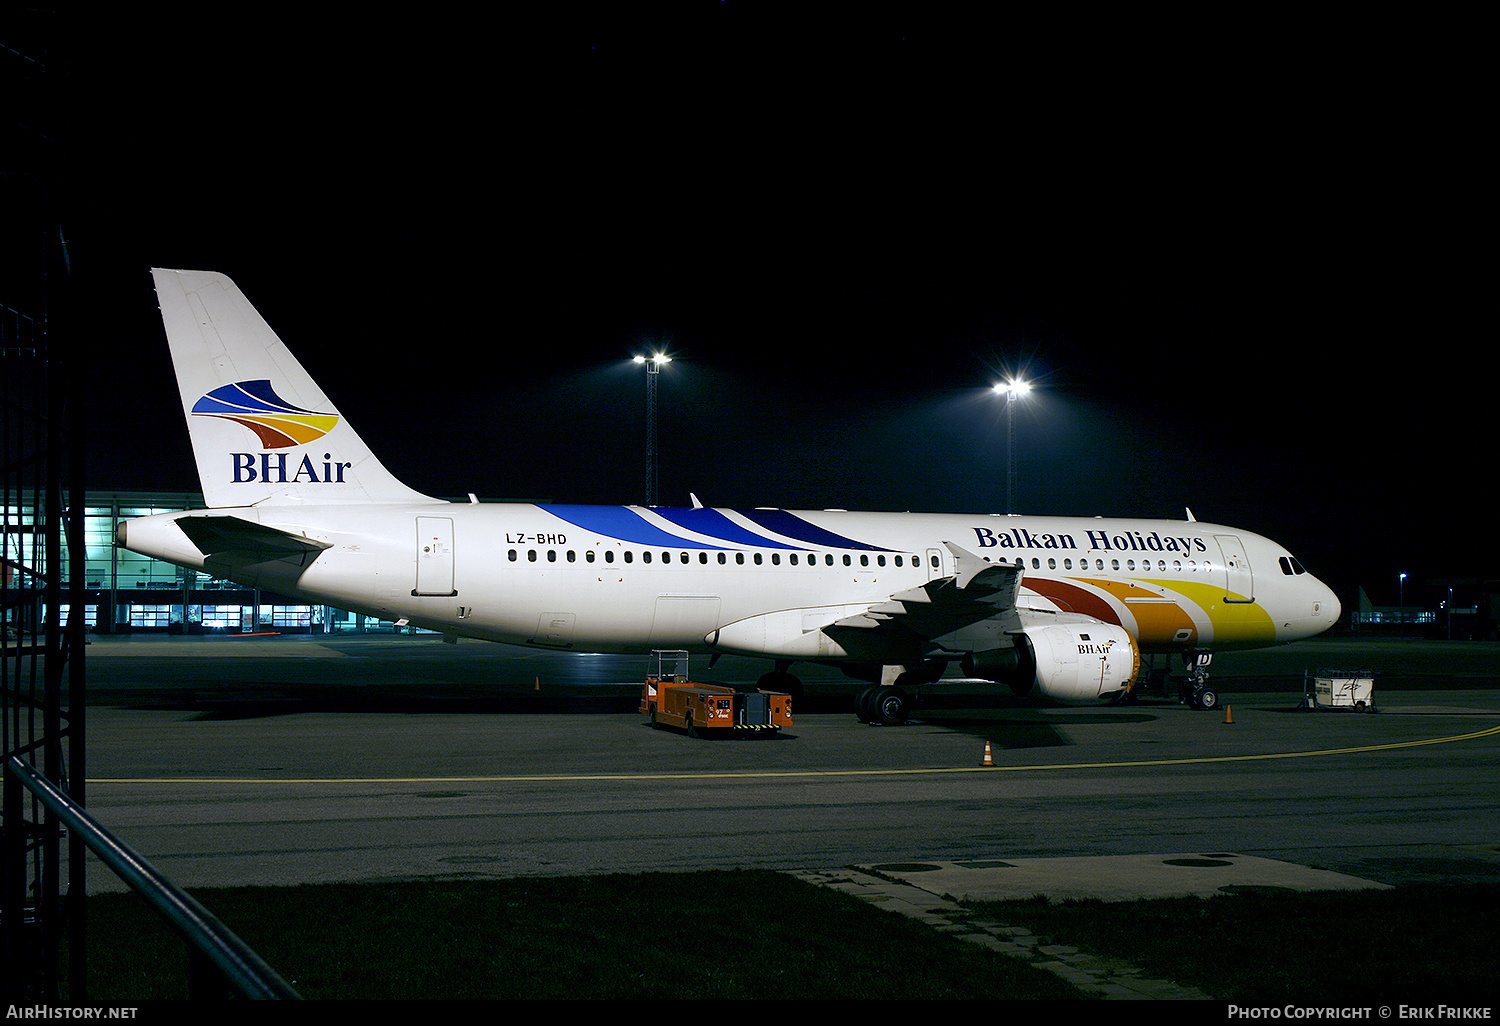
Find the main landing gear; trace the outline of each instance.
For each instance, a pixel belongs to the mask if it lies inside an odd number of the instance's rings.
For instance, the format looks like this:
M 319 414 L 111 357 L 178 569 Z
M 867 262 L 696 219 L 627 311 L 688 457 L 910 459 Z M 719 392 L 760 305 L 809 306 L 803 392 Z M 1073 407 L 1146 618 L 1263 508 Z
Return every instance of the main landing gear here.
M 859 722 L 880 725 L 897 725 L 907 721 L 916 703 L 920 686 L 935 681 L 941 676 L 942 666 L 923 666 L 918 670 L 909 670 L 901 666 L 882 667 L 881 682 L 864 689 L 857 698 L 856 715 Z
M 897 725 L 903 723 L 909 718 L 914 702 L 913 696 L 899 685 L 872 685 L 864 690 L 857 698 L 856 713 L 859 722 L 881 725 Z

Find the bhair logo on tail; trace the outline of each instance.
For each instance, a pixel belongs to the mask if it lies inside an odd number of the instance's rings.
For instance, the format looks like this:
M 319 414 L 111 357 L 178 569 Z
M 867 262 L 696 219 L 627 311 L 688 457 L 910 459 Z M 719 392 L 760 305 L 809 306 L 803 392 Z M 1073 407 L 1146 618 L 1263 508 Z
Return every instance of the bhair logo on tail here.
M 197 416 L 218 417 L 236 422 L 255 432 L 265 449 L 276 449 L 311 443 L 324 436 L 338 424 L 340 417 L 333 414 L 321 414 L 295 406 L 277 395 L 268 379 L 237 382 L 217 388 L 200 398 L 190 412 Z

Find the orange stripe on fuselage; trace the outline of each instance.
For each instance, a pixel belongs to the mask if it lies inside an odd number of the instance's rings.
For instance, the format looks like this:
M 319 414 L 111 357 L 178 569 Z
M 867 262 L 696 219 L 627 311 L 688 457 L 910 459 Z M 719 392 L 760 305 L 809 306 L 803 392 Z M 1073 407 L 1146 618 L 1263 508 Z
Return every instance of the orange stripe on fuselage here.
M 1161 593 L 1141 588 L 1129 581 L 1089 580 L 1089 584 L 1104 591 L 1126 609 L 1133 619 L 1136 639 L 1142 645 L 1176 644 L 1189 646 L 1197 640 L 1197 627 L 1189 615 L 1174 601 L 1165 599 Z M 1090 616 L 1131 629 L 1131 625 L 1123 622 L 1117 608 L 1103 596 L 1070 582 L 1031 577 L 1024 580 L 1025 587 L 1047 598 L 1063 610 Z M 1183 629 L 1192 633 L 1184 640 L 1176 637 Z

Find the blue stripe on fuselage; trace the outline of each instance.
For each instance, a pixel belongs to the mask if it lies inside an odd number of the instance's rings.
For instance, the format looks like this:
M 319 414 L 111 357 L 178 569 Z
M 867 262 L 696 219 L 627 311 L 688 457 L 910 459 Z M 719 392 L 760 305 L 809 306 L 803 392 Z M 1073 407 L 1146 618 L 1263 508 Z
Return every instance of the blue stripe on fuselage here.
M 625 506 L 587 505 L 542 505 L 538 507 L 577 527 L 624 542 L 659 547 L 714 549 L 723 547 L 687 539 L 666 532 L 644 520 L 639 514 Z

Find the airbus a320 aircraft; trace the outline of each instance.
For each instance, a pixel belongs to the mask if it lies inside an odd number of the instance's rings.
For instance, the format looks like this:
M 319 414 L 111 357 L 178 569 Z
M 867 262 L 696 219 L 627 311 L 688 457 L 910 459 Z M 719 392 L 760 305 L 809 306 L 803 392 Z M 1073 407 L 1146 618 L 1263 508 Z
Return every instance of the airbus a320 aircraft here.
M 120 546 L 238 583 L 460 636 L 576 652 L 643 653 L 660 648 L 760 657 L 774 662 L 760 687 L 797 694 L 801 685 L 788 671 L 795 662 L 834 665 L 871 684 L 858 703 L 862 720 L 897 723 L 909 715 L 912 688 L 938 680 L 949 663 L 1021 693 L 1069 704 L 1118 700 L 1138 678 L 1142 654 L 1179 654 L 1190 669 L 1194 705 L 1216 705 L 1204 668 L 1214 652 L 1274 645 L 1320 634 L 1342 611 L 1332 591 L 1278 544 L 1245 530 L 1187 521 L 828 511 L 520 504 L 451 503 L 416 493 L 387 471 L 232 281 L 219 273 L 156 269 L 153 274 L 207 508 L 135 519 L 118 527 Z

